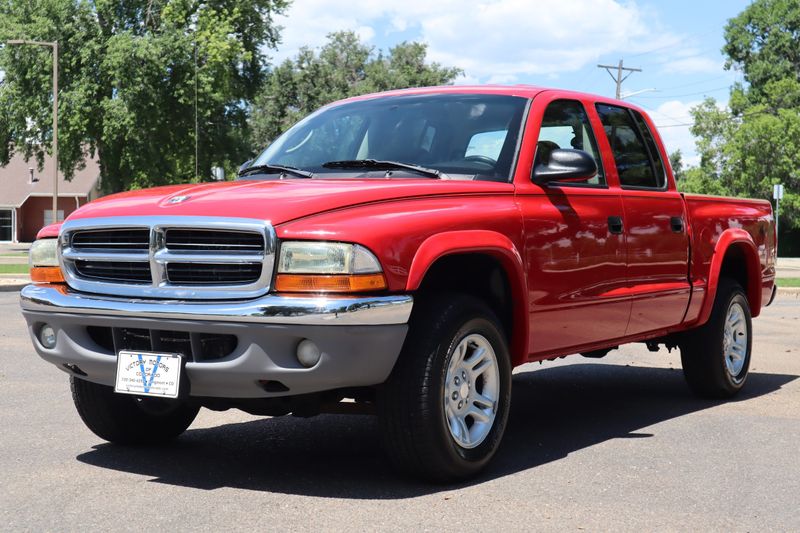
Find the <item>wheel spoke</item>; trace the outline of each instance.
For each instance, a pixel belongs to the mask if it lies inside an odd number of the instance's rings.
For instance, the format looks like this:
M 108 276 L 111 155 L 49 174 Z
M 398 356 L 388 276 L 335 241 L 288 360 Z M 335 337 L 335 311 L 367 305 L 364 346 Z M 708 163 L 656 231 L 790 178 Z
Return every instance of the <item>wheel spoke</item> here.
M 487 422 L 491 420 L 491 416 L 483 410 L 474 403 L 473 402 L 466 414 L 473 417 L 476 422 Z
M 474 380 L 488 369 L 494 365 L 494 361 L 486 350 L 482 348 L 479 348 L 472 357 L 467 362 L 471 370 L 471 374 Z
M 494 410 L 495 406 L 495 401 L 487 397 L 482 394 L 475 391 L 472 397 L 473 404 L 485 409 L 490 409 Z
M 469 430 L 467 426 L 465 418 L 460 416 L 456 416 L 455 419 L 461 439 L 464 443 L 469 444 L 471 441 Z

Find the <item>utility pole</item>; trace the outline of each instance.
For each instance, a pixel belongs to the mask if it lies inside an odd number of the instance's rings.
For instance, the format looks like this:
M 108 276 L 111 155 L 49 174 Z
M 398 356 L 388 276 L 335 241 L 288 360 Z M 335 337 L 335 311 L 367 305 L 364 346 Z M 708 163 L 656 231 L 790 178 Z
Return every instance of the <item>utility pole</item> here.
M 53 176 L 52 223 L 58 222 L 57 214 L 58 194 L 58 41 L 51 42 L 47 42 L 27 40 L 8 40 L 6 44 L 13 45 L 33 45 L 38 46 L 51 47 L 53 51 L 53 144 L 52 148 L 53 154 Z
M 784 196 L 784 184 L 775 184 L 773 188 L 773 197 L 776 201 L 776 207 L 774 215 L 775 221 L 775 228 L 776 240 L 777 240 L 779 229 L 780 201 Z M 776 244 L 776 260 L 777 258 L 777 242 Z
M 617 66 L 609 65 L 597 65 L 598 68 L 604 68 L 616 83 L 616 89 L 615 96 L 617 100 L 621 99 L 621 90 L 622 82 L 630 76 L 634 72 L 642 72 L 642 69 L 625 67 L 623 65 L 623 61 L 621 58 Z M 623 78 L 623 71 L 629 72 Z M 612 73 L 612 70 L 616 71 L 616 75 Z

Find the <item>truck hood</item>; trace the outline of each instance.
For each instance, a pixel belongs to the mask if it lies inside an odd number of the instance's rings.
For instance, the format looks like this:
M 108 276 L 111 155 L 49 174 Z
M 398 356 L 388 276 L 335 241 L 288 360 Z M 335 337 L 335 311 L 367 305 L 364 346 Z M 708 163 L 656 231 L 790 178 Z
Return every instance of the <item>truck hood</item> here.
M 175 185 L 115 194 L 98 199 L 80 208 L 70 215 L 69 220 L 102 217 L 135 216 L 199 216 L 248 218 L 269 221 L 275 225 L 322 212 L 368 203 L 417 197 L 509 193 L 513 191 L 513 184 L 465 180 L 399 179 L 296 179 L 261 181 L 241 181 L 191 185 Z

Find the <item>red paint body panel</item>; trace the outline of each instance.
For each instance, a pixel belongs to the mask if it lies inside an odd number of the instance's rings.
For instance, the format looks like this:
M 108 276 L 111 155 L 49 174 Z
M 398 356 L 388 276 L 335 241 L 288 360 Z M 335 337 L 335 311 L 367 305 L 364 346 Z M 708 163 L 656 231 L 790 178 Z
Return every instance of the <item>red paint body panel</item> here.
M 686 231 L 678 233 L 671 230 L 671 218 L 675 217 L 686 220 L 684 203 L 679 193 L 672 191 L 623 191 L 623 205 L 625 213 L 625 229 L 627 237 L 627 280 L 632 300 L 631 315 L 625 335 L 633 335 L 679 324 L 685 315 L 689 301 L 690 287 L 688 277 L 689 243 Z
M 504 269 L 512 295 L 513 329 L 511 343 L 513 364 L 655 338 L 700 325 L 708 319 L 725 254 L 731 250 L 741 255 L 748 277 L 748 297 L 755 316 L 774 287 L 775 247 L 774 220 L 769 202 L 684 195 L 677 193 L 666 151 L 647 113 L 627 103 L 574 92 L 517 86 L 513 87 L 448 87 L 405 90 L 354 98 L 390 98 L 397 94 L 456 93 L 483 93 L 515 95 L 531 99 L 512 183 L 398 178 L 374 179 L 296 179 L 171 186 L 110 196 L 91 203 L 72 214 L 70 218 L 152 215 L 179 215 L 253 218 L 273 222 L 279 239 L 326 240 L 360 243 L 374 252 L 382 264 L 390 292 L 415 292 L 435 261 L 449 254 L 479 253 L 494 257 Z M 606 187 L 540 186 L 530 180 L 544 110 L 557 98 L 582 102 L 598 144 L 607 183 Z M 634 191 L 621 188 L 613 155 L 594 105 L 598 102 L 633 108 L 646 118 L 667 169 L 667 190 Z M 608 219 L 611 215 L 624 218 L 624 234 L 609 233 Z M 673 231 L 670 223 L 673 216 L 683 219 L 684 231 Z M 41 237 L 54 237 L 59 226 L 42 229 Z M 189 198 L 173 205 L 168 200 L 179 195 Z
M 766 201 L 733 199 L 696 195 L 684 195 L 693 233 L 693 254 L 691 272 L 693 282 L 706 289 L 706 296 L 697 318 L 697 323 L 702 324 L 708 319 L 715 294 L 720 270 L 726 252 L 733 246 L 739 247 L 747 262 L 749 276 L 748 297 L 753 316 L 758 316 L 763 303 L 768 302 L 775 280 L 775 251 L 776 243 L 774 221 L 771 204 Z
M 61 223 L 57 223 L 46 226 L 39 230 L 36 236 L 36 239 L 49 238 L 53 238 L 58 237 L 59 232 L 61 227 Z

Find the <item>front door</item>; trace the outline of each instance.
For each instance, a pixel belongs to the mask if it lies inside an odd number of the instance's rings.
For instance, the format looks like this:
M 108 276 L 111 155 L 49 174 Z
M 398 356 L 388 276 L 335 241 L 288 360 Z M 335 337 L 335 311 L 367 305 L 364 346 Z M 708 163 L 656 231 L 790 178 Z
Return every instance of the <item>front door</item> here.
M 525 223 L 525 249 L 530 307 L 530 352 L 534 358 L 586 348 L 623 336 L 630 314 L 631 305 L 625 294 L 625 240 L 621 230 L 612 222 L 623 218 L 623 208 L 619 190 L 607 186 L 603 166 L 584 104 L 577 100 L 555 100 L 545 104 L 534 165 L 545 161 L 551 151 L 558 148 L 581 149 L 595 157 L 600 172 L 588 182 L 577 185 L 558 183 L 517 187 L 518 201 Z

